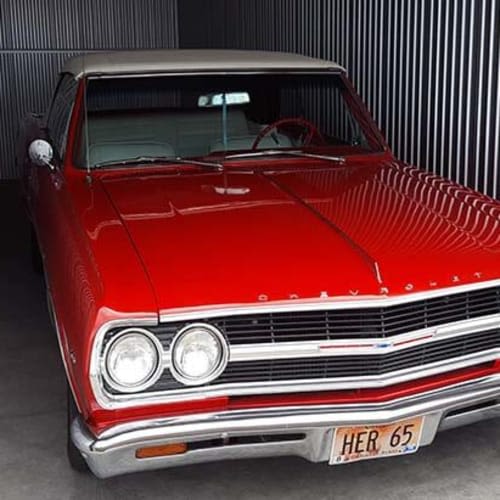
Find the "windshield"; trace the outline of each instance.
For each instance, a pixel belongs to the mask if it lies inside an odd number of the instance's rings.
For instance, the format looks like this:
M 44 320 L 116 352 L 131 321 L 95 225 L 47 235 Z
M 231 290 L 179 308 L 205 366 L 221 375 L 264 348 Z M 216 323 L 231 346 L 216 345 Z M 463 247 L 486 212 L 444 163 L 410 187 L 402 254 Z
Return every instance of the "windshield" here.
M 365 117 L 362 109 L 356 107 L 356 101 L 338 74 L 236 74 L 232 75 L 190 75 L 107 78 L 88 80 L 86 88 L 84 125 L 77 163 L 82 167 L 93 168 L 140 158 L 174 158 L 191 159 L 213 157 L 228 157 L 237 153 L 274 151 L 297 151 L 345 156 L 383 150 L 373 132 L 363 127 L 356 117 Z

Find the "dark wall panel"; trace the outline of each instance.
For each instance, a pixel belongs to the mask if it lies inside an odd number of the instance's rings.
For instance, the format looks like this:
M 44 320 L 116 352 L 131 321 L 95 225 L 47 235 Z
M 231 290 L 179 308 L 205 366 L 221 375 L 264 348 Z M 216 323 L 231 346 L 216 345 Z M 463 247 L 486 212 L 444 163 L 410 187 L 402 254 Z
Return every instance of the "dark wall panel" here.
M 500 0 L 481 0 L 466 2 L 451 0 L 301 0 L 182 0 L 179 6 L 180 46 L 205 47 L 250 48 L 291 51 L 335 60 L 346 67 L 354 83 L 397 155 L 404 160 L 500 198 Z M 208 17 L 200 12 L 217 13 L 207 22 Z
M 20 175 L 14 163 L 14 145 L 18 120 L 29 111 L 41 112 L 45 111 L 56 81 L 57 73 L 66 59 L 79 53 L 99 50 L 177 47 L 178 43 L 177 20 L 177 0 L 0 0 L 0 179 L 15 178 Z

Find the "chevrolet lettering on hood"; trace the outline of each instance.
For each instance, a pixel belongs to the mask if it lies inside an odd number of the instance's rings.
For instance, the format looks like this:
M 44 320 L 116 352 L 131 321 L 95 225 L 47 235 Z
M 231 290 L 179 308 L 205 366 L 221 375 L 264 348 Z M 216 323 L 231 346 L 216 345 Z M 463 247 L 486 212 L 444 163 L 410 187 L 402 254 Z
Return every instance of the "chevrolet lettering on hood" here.
M 46 119 L 31 115 L 22 123 L 17 161 L 26 167 L 23 188 L 33 233 L 33 266 L 45 274 L 49 308 L 61 350 L 68 383 L 68 458 L 73 469 L 90 470 L 100 477 L 215 460 L 291 455 L 334 465 L 416 452 L 433 441 L 438 432 L 500 414 L 500 203 L 484 195 L 395 158 L 352 86 L 343 68 L 335 63 L 292 54 L 242 51 L 161 50 L 86 54 L 66 62 Z

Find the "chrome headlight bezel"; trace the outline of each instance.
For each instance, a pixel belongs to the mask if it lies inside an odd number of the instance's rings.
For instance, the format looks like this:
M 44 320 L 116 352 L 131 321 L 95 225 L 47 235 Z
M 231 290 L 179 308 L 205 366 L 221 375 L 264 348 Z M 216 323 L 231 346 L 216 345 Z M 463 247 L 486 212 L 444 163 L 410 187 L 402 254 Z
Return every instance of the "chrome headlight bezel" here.
M 227 366 L 229 359 L 229 345 L 225 337 L 220 330 L 211 324 L 203 323 L 191 323 L 180 329 L 174 337 L 170 347 L 169 356 L 170 354 L 169 365 L 170 371 L 173 377 L 179 382 L 186 386 L 200 386 L 206 384 L 215 380 L 223 373 Z M 219 359 L 216 367 L 203 377 L 196 378 L 187 376 L 177 365 L 175 358 L 176 350 L 182 338 L 193 330 L 202 330 L 208 333 L 217 343 L 219 347 Z
M 127 394 L 134 393 L 138 393 L 145 390 L 155 384 L 161 376 L 164 370 L 164 350 L 162 345 L 158 338 L 152 333 L 142 328 L 135 327 L 131 327 L 120 331 L 114 335 L 105 346 L 101 359 L 101 375 L 108 386 L 116 391 Z M 118 343 L 122 341 L 126 338 L 133 335 L 143 336 L 151 345 L 156 355 L 156 364 L 155 368 L 144 382 L 134 385 L 129 385 L 121 383 L 114 378 L 110 372 L 108 365 L 109 354 L 111 350 Z

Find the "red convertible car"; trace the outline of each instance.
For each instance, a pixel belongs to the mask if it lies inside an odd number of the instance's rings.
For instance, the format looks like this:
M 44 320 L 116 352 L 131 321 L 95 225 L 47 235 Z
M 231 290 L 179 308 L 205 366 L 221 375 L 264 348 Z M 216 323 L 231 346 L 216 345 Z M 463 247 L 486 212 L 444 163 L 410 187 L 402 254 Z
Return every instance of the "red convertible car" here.
M 24 172 L 24 194 L 33 232 L 33 264 L 45 274 L 48 302 L 68 379 L 68 456 L 75 469 L 89 469 L 104 478 L 123 473 L 224 459 L 295 456 L 332 465 L 414 452 L 432 442 L 437 432 L 500 415 L 500 202 L 396 160 L 348 80 L 344 69 L 334 63 L 296 55 L 264 52 L 163 50 L 99 53 L 73 58 L 65 64 L 47 115 L 26 117 L 21 127 L 17 159 Z

